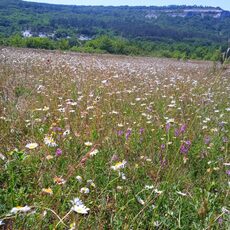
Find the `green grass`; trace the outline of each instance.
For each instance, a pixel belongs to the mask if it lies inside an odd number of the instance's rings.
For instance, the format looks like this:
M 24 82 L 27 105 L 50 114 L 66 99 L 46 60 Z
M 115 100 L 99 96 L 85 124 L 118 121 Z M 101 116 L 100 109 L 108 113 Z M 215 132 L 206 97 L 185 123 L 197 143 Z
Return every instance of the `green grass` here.
M 72 223 L 72 229 L 227 229 L 229 221 L 229 176 L 227 175 L 229 159 L 229 75 L 228 68 L 215 67 L 215 72 L 210 62 L 184 62 L 166 59 L 135 58 L 114 56 L 51 53 L 44 51 L 1 49 L 4 58 L 0 59 L 0 142 L 0 219 L 4 222 L 3 229 L 70 229 Z M 85 215 L 72 211 L 71 199 L 80 198 L 86 207 L 90 209 Z M 28 212 L 11 213 L 12 208 L 27 205 L 31 208 Z M 58 146 L 51 147 L 44 143 L 44 138 L 50 134 Z M 110 167 L 123 160 L 127 161 L 123 168 L 116 171 Z M 29 143 L 37 143 L 38 147 L 30 150 L 25 146 Z M 187 127 L 179 135 L 175 135 L 176 130 L 183 126 Z M 83 187 L 88 187 L 90 191 L 87 195 L 80 192 Z M 180 153 L 183 145 L 187 146 L 187 153 Z M 57 184 L 57 177 L 64 179 L 64 184 Z M 63 151 L 60 156 L 55 155 L 58 147 Z M 98 154 L 91 156 L 92 149 L 98 149 Z M 43 189 L 52 189 L 52 194 L 46 194 Z M 77 181 L 76 176 L 82 176 L 82 182 Z M 85 142 L 91 142 L 93 146 L 87 146 Z M 186 141 L 192 142 L 188 148 Z

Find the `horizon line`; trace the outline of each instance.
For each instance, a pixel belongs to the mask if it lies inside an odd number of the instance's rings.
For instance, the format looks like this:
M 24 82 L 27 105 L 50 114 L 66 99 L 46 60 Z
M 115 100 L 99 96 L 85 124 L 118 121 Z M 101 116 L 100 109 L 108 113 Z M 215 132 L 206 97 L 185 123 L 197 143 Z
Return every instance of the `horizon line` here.
M 189 6 L 204 7 L 216 8 L 220 8 L 223 9 L 219 6 L 215 6 L 205 5 L 200 4 L 202 5 L 193 4 L 195 5 L 179 4 L 173 4 L 158 6 L 160 5 L 131 5 L 127 4 L 121 5 L 102 5 L 104 4 L 92 5 L 77 4 L 73 4 L 57 3 L 52 3 L 42 2 L 38 2 L 31 0 L 23 0 L 21 1 L 28 2 L 41 4 L 58 5 L 75 6 L 101 6 L 108 7 L 106 6 L 111 7 L 111 6 L 116 7 L 124 6 L 135 7 L 137 6 L 142 7 L 161 7 L 178 6 L 184 6 L 191 7 Z

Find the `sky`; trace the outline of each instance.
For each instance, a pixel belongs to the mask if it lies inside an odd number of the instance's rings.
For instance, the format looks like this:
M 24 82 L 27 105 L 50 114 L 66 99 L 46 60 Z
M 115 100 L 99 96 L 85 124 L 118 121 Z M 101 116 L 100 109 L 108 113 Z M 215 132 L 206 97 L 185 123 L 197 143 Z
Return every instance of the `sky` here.
M 194 5 L 213 6 L 217 7 L 218 6 L 226 10 L 230 10 L 230 0 L 28 0 L 26 1 L 40 2 L 58 4 L 62 4 L 83 5 L 103 5 L 107 6 L 110 5 L 116 6 L 123 5 L 138 6 L 136 5 L 148 6 L 152 5 L 155 6 L 176 5 Z

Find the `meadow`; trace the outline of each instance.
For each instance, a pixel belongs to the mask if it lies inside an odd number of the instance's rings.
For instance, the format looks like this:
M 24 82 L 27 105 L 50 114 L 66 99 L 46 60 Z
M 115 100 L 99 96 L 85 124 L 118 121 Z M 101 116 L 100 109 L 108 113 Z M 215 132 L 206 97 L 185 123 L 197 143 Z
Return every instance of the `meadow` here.
M 230 90 L 230 70 L 228 65 L 221 66 L 217 63 L 200 61 L 180 61 L 171 59 L 81 54 L 66 52 L 25 49 L 1 48 L 0 53 L 0 229 L 128 229 L 228 229 L 230 220 L 229 193 L 230 160 L 229 152 Z

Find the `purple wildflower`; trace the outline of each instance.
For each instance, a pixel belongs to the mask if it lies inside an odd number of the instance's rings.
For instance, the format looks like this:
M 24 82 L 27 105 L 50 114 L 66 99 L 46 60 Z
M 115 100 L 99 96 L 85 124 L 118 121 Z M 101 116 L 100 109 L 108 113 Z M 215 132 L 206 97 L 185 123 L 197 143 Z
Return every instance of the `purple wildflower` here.
M 126 132 L 126 141 L 128 139 L 131 134 L 131 129 L 128 129 Z
M 218 221 L 218 222 L 221 226 L 223 223 L 223 218 L 219 218 Z
M 184 142 L 186 143 L 185 144 L 189 147 L 190 147 L 191 143 L 191 141 L 189 140 Z
M 204 143 L 207 145 L 209 145 L 211 140 L 210 137 L 206 136 L 204 139 Z
M 181 134 L 180 133 L 179 129 L 175 129 L 174 133 L 175 137 L 177 137 Z
M 179 129 L 175 129 L 174 134 L 176 137 L 177 137 L 182 134 L 186 131 L 186 127 L 188 127 L 184 124 L 183 123 Z
M 139 133 L 140 131 L 140 134 L 141 136 L 144 132 L 144 128 L 140 128 Z
M 62 128 L 58 127 L 53 127 L 53 131 L 56 132 L 61 132 L 62 130 Z
M 180 152 L 183 154 L 187 154 L 189 150 L 191 145 L 191 141 L 189 140 L 187 141 L 184 142 L 186 143 L 182 144 L 182 146 L 180 148 Z
M 230 170 L 227 170 L 226 173 L 229 177 L 230 175 Z
M 56 156 L 61 156 L 62 155 L 62 151 L 59 147 L 56 151 Z
M 186 124 L 182 124 L 184 125 L 181 125 L 180 130 L 180 134 L 184 133 L 186 130 Z
M 170 128 L 171 124 L 170 126 L 170 123 L 167 123 L 166 126 L 166 132 L 168 132 Z
M 124 132 L 121 130 L 120 129 L 117 133 L 118 136 L 122 136 Z
M 180 147 L 180 152 L 183 154 L 187 154 L 189 150 L 189 147 L 184 144 Z
M 161 144 L 161 150 L 164 150 L 165 148 L 165 144 Z
M 163 161 L 163 159 L 159 162 L 161 163 L 161 167 L 165 167 L 167 164 L 167 160 L 165 158 Z

